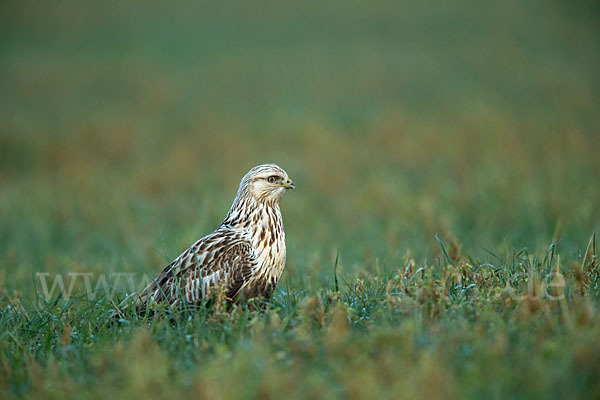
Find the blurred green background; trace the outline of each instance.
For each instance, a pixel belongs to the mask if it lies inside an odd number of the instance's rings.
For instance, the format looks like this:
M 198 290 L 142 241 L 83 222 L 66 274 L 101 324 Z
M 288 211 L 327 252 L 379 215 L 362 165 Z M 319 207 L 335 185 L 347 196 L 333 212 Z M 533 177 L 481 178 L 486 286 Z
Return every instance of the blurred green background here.
M 295 398 L 599 398 L 600 267 L 594 246 L 586 247 L 592 232 L 600 232 L 600 8 L 598 1 L 521 0 L 387 1 L 102 1 L 0 1 L 0 395 L 42 399 L 95 398 Z M 128 320 L 109 324 L 112 297 L 87 298 L 81 277 L 72 298 L 45 298 L 33 288 L 37 271 L 68 279 L 67 273 L 92 273 L 92 286 L 106 273 L 144 272 L 153 277 L 195 240 L 212 231 L 227 213 L 241 178 L 251 166 L 272 161 L 285 168 L 298 187 L 282 200 L 288 247 L 287 265 L 277 291 L 266 311 L 204 309 L 149 321 L 130 315 Z M 450 257 L 444 257 L 435 234 L 445 243 Z M 333 281 L 337 253 L 339 289 Z M 545 253 L 550 243 L 559 243 L 554 252 Z
M 288 241 L 288 277 L 302 278 L 308 272 L 329 276 L 338 249 L 345 270 L 367 270 L 376 258 L 390 269 L 397 268 L 408 252 L 423 263 L 440 255 L 436 234 L 476 257 L 486 257 L 486 249 L 504 254 L 524 247 L 539 250 L 560 236 L 563 252 L 580 256 L 592 231 L 600 229 L 600 30 L 597 1 L 397 1 L 209 2 L 111 1 L 3 2 L 0 9 L 0 284 L 19 289 L 31 281 L 32 271 L 158 271 L 185 247 L 217 226 L 229 208 L 241 176 L 253 165 L 273 161 L 284 167 L 299 187 L 282 201 Z

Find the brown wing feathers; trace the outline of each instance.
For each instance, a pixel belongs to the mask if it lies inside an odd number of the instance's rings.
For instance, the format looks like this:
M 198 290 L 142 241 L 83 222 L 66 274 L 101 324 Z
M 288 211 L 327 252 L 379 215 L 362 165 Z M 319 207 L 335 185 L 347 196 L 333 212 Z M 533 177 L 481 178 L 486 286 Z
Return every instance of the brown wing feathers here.
M 223 232 L 221 236 L 217 230 L 215 233 L 199 241 L 185 251 L 160 274 L 158 278 L 141 293 L 135 307 L 140 311 L 145 310 L 148 302 L 167 303 L 172 306 L 176 305 L 183 299 L 190 304 L 199 304 L 217 286 L 224 284 L 227 298 L 235 299 L 243 285 L 250 278 L 255 262 L 254 251 L 249 243 L 242 239 L 233 237 Z

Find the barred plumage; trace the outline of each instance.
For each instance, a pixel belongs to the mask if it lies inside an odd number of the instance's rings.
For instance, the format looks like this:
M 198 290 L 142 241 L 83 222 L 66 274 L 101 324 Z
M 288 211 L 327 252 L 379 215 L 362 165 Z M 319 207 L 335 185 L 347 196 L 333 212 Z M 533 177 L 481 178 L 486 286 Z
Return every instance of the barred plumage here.
M 175 306 L 182 302 L 190 304 L 199 304 L 218 288 L 223 289 L 226 296 L 232 300 L 241 299 L 245 300 L 256 297 L 270 298 L 284 269 L 286 255 L 285 236 L 279 203 L 284 191 L 296 187 L 283 169 L 274 164 L 264 164 L 252 168 L 241 181 L 237 195 L 230 210 L 221 225 L 212 233 L 198 240 L 165 268 L 159 276 L 139 294 L 136 304 L 137 311 L 143 311 L 153 302 Z

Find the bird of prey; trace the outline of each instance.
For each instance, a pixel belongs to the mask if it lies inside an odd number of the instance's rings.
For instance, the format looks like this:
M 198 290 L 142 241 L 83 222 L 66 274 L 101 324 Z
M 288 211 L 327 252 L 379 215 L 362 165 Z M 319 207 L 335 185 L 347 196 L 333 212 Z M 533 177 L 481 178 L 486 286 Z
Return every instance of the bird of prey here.
M 172 307 L 185 304 L 192 305 L 199 305 L 218 290 L 222 291 L 228 299 L 245 301 L 254 298 L 270 298 L 284 269 L 286 254 L 285 234 L 279 204 L 284 193 L 289 189 L 294 189 L 295 185 L 282 168 L 274 164 L 263 164 L 253 168 L 242 178 L 237 195 L 225 219 L 215 231 L 195 242 L 164 269 L 160 275 L 139 294 L 136 304 L 136 310 L 140 313 L 148 310 L 151 304 L 157 303 Z

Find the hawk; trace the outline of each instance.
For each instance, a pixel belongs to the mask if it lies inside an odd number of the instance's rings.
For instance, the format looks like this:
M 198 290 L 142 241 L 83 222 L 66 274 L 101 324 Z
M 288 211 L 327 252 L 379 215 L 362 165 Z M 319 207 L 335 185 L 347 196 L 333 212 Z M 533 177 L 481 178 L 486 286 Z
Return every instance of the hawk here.
M 160 275 L 139 294 L 136 304 L 136 311 L 143 312 L 153 303 L 165 304 L 172 308 L 181 304 L 198 305 L 218 289 L 223 291 L 228 299 L 245 301 L 257 297 L 266 299 L 270 298 L 279 280 L 285 265 L 286 253 L 285 235 L 279 203 L 284 193 L 289 189 L 294 189 L 295 185 L 282 168 L 274 164 L 264 164 L 252 168 L 242 179 L 235 199 L 226 217 L 215 231 L 195 242 L 164 269 Z

